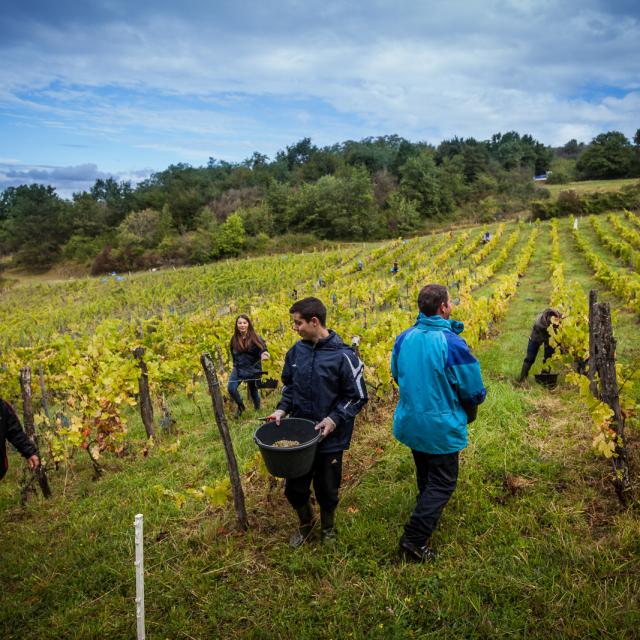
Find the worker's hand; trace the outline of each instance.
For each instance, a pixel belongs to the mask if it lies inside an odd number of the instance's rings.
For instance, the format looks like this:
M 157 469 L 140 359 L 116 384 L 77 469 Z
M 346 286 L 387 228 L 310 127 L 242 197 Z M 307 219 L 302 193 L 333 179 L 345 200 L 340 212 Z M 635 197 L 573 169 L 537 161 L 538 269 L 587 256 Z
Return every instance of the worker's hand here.
M 329 417 L 327 417 L 317 424 L 316 423 L 315 429 L 321 431 L 321 437 L 323 438 L 327 436 L 336 429 L 336 423 Z
M 31 470 L 36 470 L 40 465 L 40 461 L 39 456 L 34 454 L 35 455 L 33 455 L 27 459 L 27 461 Z
M 262 361 L 267 360 L 270 358 L 270 354 L 266 351 L 262 353 L 260 357 Z
M 277 409 L 270 415 L 265 419 L 268 421 L 275 421 L 276 425 L 278 425 L 279 426 L 282 419 L 286 414 L 285 411 Z

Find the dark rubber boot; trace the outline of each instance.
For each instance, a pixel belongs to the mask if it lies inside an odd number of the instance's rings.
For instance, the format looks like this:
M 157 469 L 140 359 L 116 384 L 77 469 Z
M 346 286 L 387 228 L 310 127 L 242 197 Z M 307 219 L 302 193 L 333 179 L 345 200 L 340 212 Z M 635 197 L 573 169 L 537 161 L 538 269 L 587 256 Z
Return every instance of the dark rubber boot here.
M 418 545 L 407 540 L 403 534 L 399 542 L 399 552 L 402 558 L 414 562 L 419 562 L 423 563 L 433 561 L 436 557 L 436 553 L 429 545 L 428 539 L 423 545 Z
M 335 511 L 329 511 L 321 509 L 321 543 L 334 543 L 337 537 L 337 533 L 335 527 Z
M 242 405 L 238 405 L 238 407 L 236 411 L 236 418 L 240 418 L 246 409 L 245 405 L 241 404 Z
M 289 542 L 290 548 L 296 548 L 302 545 L 309 537 L 312 531 L 314 523 L 314 516 L 313 509 L 310 502 L 308 502 L 302 507 L 296 509 L 300 524 L 298 529 L 291 537 Z
M 524 361 L 522 367 L 518 380 L 520 383 L 524 382 L 528 375 L 530 369 L 532 365 L 526 361 Z

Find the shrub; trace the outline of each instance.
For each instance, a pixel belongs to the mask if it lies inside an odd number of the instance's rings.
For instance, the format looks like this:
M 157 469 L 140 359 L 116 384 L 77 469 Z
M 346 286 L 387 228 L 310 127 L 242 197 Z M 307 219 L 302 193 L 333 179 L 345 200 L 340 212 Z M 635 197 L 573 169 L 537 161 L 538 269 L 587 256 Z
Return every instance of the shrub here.
M 385 212 L 386 216 L 387 232 L 392 236 L 404 236 L 413 232 L 419 227 L 421 221 L 420 216 L 413 201 L 408 200 L 402 197 L 400 193 L 396 191 L 389 198 L 389 206 Z
M 200 231 L 190 232 L 184 234 L 168 236 L 161 242 L 157 249 L 162 259 L 163 263 L 175 265 L 186 264 L 200 264 L 208 262 L 217 257 L 214 247 L 214 237 L 210 232 L 199 230 Z
M 240 255 L 244 246 L 245 240 L 245 232 L 241 216 L 237 214 L 233 214 L 227 218 L 224 224 L 218 227 L 214 240 L 214 252 L 216 256 L 225 257 L 231 257 Z
M 241 217 L 244 229 L 249 236 L 256 236 L 262 233 L 271 236 L 274 232 L 274 215 L 266 204 L 263 203 L 257 206 L 245 209 L 243 207 L 235 212 Z
M 245 242 L 245 249 L 250 252 L 256 252 L 261 253 L 267 250 L 271 240 L 269 236 L 265 233 L 259 233 L 254 236 L 248 236 Z
M 169 231 L 171 226 L 171 217 L 166 209 L 162 213 L 153 209 L 143 209 L 145 210 L 136 211 L 129 213 L 125 219 L 118 227 L 118 241 L 120 246 L 139 246 L 143 248 L 148 248 L 155 247 Z
M 559 192 L 558 196 L 556 206 L 561 215 L 580 215 L 585 213 L 585 204 L 577 192 L 573 190 Z
M 117 271 L 119 268 L 117 256 L 111 246 L 105 246 L 96 256 L 93 261 L 91 268 L 91 275 L 97 275 Z
M 62 256 L 67 259 L 79 262 L 86 262 L 95 258 L 99 254 L 102 244 L 101 238 L 90 237 L 79 235 L 73 235 L 64 246 L 62 250 Z
M 547 178 L 546 183 L 549 184 L 566 184 L 572 181 L 569 175 L 563 171 L 557 170 L 550 174 Z
M 477 221 L 481 223 L 487 223 L 495 220 L 498 212 L 498 202 L 494 196 L 488 196 L 477 202 L 476 209 Z

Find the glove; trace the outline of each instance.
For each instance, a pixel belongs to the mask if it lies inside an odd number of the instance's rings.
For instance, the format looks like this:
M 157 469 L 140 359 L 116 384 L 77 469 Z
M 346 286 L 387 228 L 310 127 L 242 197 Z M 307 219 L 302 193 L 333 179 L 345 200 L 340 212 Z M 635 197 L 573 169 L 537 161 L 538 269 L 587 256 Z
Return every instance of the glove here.
M 314 427 L 316 430 L 320 430 L 322 439 L 327 436 L 336 429 L 336 424 L 332 418 L 326 417 Z
M 275 421 L 276 425 L 280 425 L 281 420 L 286 414 L 286 412 L 282 410 L 276 409 L 271 415 L 267 417 L 267 421 Z
M 467 402 L 462 401 L 461 404 L 467 416 L 467 422 L 468 424 L 472 423 L 476 419 L 478 411 L 478 405 Z

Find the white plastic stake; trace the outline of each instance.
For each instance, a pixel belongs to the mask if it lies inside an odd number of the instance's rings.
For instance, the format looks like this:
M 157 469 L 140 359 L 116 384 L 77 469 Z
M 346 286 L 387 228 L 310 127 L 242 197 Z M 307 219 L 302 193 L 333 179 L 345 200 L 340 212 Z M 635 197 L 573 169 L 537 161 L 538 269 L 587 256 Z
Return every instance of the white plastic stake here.
M 137 514 L 134 521 L 135 533 L 135 558 L 136 580 L 136 600 L 137 640 L 145 640 L 145 619 L 144 596 L 144 563 L 143 540 L 143 514 Z

